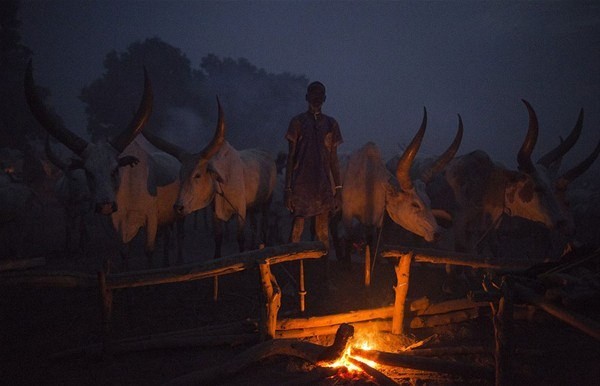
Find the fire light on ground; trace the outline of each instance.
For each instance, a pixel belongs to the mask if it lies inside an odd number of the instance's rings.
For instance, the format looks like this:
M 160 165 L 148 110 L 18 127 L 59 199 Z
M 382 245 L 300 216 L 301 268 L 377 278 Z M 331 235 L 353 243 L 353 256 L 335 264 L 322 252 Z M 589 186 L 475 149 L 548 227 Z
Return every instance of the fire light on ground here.
M 324 367 L 338 368 L 338 372 L 332 377 L 338 377 L 347 380 L 360 380 L 360 379 L 373 381 L 374 377 L 357 364 L 357 361 L 368 366 L 373 369 L 377 369 L 381 366 L 376 362 L 360 356 L 351 355 L 352 349 L 371 350 L 382 350 L 386 345 L 378 331 L 369 331 L 363 330 L 358 332 L 355 336 L 349 339 L 345 349 L 340 356 L 333 361 L 320 363 Z

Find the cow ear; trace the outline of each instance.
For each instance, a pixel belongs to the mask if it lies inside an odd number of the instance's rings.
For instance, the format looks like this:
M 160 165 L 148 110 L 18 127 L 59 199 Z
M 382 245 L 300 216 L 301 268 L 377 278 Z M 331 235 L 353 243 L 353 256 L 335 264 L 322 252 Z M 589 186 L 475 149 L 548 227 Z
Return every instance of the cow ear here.
M 138 164 L 139 163 L 139 159 L 134 156 L 128 155 L 126 156 L 120 157 L 118 160 L 118 166 L 121 167 L 128 166 L 132 167 Z
M 208 162 L 210 163 L 207 166 L 207 172 L 210 173 L 212 179 L 216 180 L 217 182 L 222 183 L 226 182 L 226 180 L 224 176 L 212 162 Z
M 206 172 L 209 173 L 212 179 L 220 183 L 226 182 L 222 175 L 217 168 L 215 168 L 213 164 L 211 163 L 210 162 L 206 168 Z

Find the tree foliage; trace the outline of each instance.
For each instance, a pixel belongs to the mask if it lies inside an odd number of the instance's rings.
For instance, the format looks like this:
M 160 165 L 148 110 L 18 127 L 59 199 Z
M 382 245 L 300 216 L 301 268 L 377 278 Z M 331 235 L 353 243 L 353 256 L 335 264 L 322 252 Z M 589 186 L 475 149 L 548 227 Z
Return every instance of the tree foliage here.
M 193 151 L 198 151 L 212 136 L 217 115 L 215 96 L 219 97 L 225 112 L 227 128 L 227 138 L 236 148 L 260 147 L 272 149 L 274 138 L 285 147 L 284 134 L 290 119 L 304 104 L 304 93 L 308 80 L 303 76 L 294 76 L 290 74 L 270 74 L 256 67 L 243 58 L 237 60 L 209 55 L 203 58 L 198 69 L 192 69 L 186 56 L 178 49 L 157 38 L 131 44 L 125 52 L 109 51 L 104 61 L 105 72 L 100 78 L 83 88 L 80 98 L 87 106 L 88 130 L 93 138 L 116 134 L 129 122 L 140 100 L 143 83 L 143 67 L 147 69 L 154 90 L 154 103 L 152 116 L 146 128 Z
M 299 109 L 304 108 L 304 95 L 308 80 L 303 76 L 295 76 L 288 73 L 278 74 L 270 74 L 265 71 L 256 67 L 243 58 L 236 60 L 229 58 L 220 59 L 214 55 L 208 55 L 202 59 L 201 68 L 207 73 L 204 92 L 218 94 L 225 108 L 228 131 L 227 138 L 236 148 L 244 148 L 250 146 L 272 149 L 274 141 L 286 145 L 284 138 L 285 131 L 292 116 L 299 113 Z
M 192 75 L 189 60 L 182 52 L 157 38 L 153 38 L 131 44 L 126 52 L 118 53 L 114 50 L 108 53 L 104 61 L 105 72 L 100 78 L 83 88 L 80 98 L 87 105 L 86 110 L 88 117 L 88 129 L 93 139 L 102 136 L 111 136 L 121 131 L 131 120 L 140 102 L 143 89 L 143 69 L 146 69 L 151 80 L 154 95 L 153 114 L 147 126 L 149 130 L 157 130 L 168 121 L 170 108 L 187 107 L 192 108 L 199 103 L 194 87 L 201 78 Z
M 23 150 L 27 147 L 27 139 L 40 138 L 42 130 L 32 116 L 26 104 L 24 95 L 23 80 L 27 62 L 31 57 L 31 50 L 21 43 L 21 36 L 19 31 L 21 23 L 18 17 L 19 3 L 15 0 L 2 1 L 0 8 L 0 141 L 0 147 L 8 147 Z M 40 95 L 48 97 L 48 90 L 40 90 Z

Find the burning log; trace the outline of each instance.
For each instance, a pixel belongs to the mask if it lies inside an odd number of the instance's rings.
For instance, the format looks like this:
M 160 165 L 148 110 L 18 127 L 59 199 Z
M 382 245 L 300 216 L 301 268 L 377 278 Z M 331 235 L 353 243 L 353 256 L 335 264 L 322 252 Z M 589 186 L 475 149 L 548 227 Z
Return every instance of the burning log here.
M 194 372 L 177 378 L 168 383 L 169 385 L 214 384 L 222 382 L 238 373 L 246 368 L 250 365 L 271 356 L 280 355 L 286 355 L 300 358 L 314 364 L 330 358 L 337 353 L 342 353 L 346 348 L 349 338 L 353 337 L 354 329 L 351 325 L 343 325 L 339 328 L 334 342 L 332 346 L 326 347 L 304 341 L 296 340 L 270 340 L 257 345 L 236 356 L 230 361 L 219 366 Z
M 351 355 L 360 357 L 371 360 L 384 365 L 410 368 L 420 370 L 451 374 L 466 377 L 483 379 L 493 381 L 494 379 L 494 370 L 490 368 L 443 360 L 432 358 L 425 358 L 399 353 L 384 352 L 376 350 L 367 350 L 356 348 L 352 348 Z
M 340 357 L 346 349 L 349 340 L 354 334 L 354 326 L 347 324 L 342 324 L 338 329 L 335 338 L 334 343 L 328 347 L 321 353 L 319 357 L 319 361 L 332 361 Z
M 377 384 L 381 386 L 393 386 L 399 384 L 381 372 L 365 363 L 355 358 L 349 357 L 348 359 L 350 363 L 362 369 L 366 373 L 370 376 L 374 378 Z

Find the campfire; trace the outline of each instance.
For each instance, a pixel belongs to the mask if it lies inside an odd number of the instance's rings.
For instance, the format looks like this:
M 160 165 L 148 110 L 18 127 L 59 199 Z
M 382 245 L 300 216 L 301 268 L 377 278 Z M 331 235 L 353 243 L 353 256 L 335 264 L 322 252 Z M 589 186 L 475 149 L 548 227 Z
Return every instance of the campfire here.
M 317 365 L 337 369 L 337 371 L 331 378 L 335 377 L 350 381 L 357 381 L 361 380 L 379 383 L 382 377 L 388 378 L 377 370 L 381 366 L 375 361 L 363 357 L 357 354 L 357 350 L 366 351 L 376 349 L 381 349 L 378 344 L 380 339 L 378 332 L 362 330 L 356 335 L 354 335 L 354 328 L 350 325 L 346 324 L 342 324 L 338 330 L 333 345 L 323 354 L 329 356 L 338 355 L 332 359 L 323 360 L 317 363 Z

